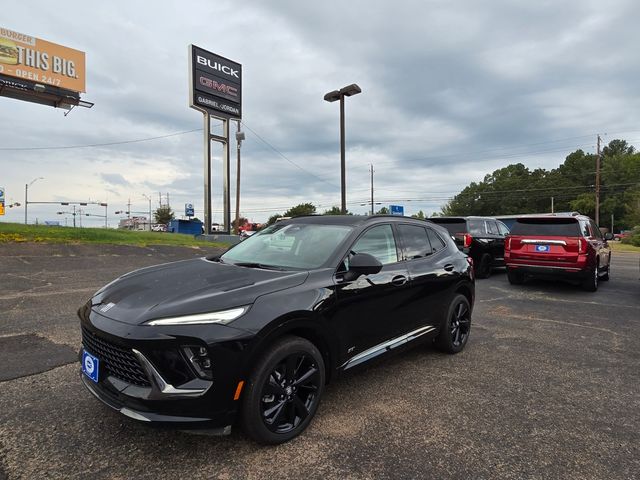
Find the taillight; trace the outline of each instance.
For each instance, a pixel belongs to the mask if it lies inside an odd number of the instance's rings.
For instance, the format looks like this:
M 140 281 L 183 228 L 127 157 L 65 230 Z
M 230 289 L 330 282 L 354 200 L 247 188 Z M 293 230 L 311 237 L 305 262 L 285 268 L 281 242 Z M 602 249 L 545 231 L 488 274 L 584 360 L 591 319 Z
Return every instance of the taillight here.
M 509 236 L 505 244 L 505 249 L 506 251 L 510 251 L 511 247 L 511 237 Z
M 586 253 L 587 250 L 586 245 L 586 240 L 582 238 L 579 238 L 578 241 L 578 246 L 579 254 L 583 254 Z
M 469 248 L 471 245 L 473 237 L 470 234 L 466 233 L 465 233 L 463 237 L 463 244 L 464 248 Z

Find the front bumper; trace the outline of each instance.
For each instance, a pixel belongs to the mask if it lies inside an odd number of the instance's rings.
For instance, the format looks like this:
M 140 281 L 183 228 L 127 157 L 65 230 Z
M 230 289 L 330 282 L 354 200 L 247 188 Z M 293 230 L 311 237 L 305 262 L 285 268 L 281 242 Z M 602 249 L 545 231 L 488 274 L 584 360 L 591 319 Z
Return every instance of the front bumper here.
M 98 399 L 111 408 L 130 418 L 150 424 L 161 424 L 175 428 L 205 430 L 210 434 L 220 434 L 229 433 L 235 418 L 239 403 L 234 396 L 238 383 L 244 376 L 242 351 L 250 338 L 246 332 L 226 327 L 202 330 L 194 327 L 158 328 L 126 324 L 109 319 L 93 311 L 86 311 L 80 316 L 83 329 L 118 348 L 121 354 L 125 349 L 129 355 L 128 361 L 136 358 L 147 382 L 126 381 L 101 362 L 98 384 L 80 372 L 82 383 Z M 213 380 L 194 378 L 188 381 L 171 382 L 171 374 L 167 375 L 166 366 L 158 363 L 157 352 L 185 345 L 205 345 L 214 363 Z M 99 357 L 100 352 L 87 348 L 88 352 Z
M 104 389 L 100 389 L 97 385 L 80 372 L 81 381 L 88 391 L 104 404 L 126 416 L 132 419 L 143 422 L 152 422 L 158 424 L 170 424 L 174 426 L 185 428 L 190 428 L 196 426 L 199 428 L 206 428 L 212 424 L 220 423 L 213 418 L 199 417 L 191 417 L 161 414 L 137 410 L 126 405 L 116 397 L 109 395 Z M 231 424 L 226 426 L 210 429 L 212 434 L 218 432 L 221 436 L 231 433 Z

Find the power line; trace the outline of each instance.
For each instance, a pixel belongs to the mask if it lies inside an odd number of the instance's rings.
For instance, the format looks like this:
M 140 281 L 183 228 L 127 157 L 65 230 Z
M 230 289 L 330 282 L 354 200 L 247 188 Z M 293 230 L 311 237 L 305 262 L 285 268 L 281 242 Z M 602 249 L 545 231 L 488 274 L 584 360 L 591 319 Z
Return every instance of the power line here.
M 25 151 L 48 150 L 60 150 L 69 149 L 90 148 L 110 146 L 137 143 L 167 138 L 202 131 L 202 129 L 194 129 L 192 130 L 182 131 L 154 137 L 150 137 L 139 139 L 104 143 L 88 144 L 82 145 L 60 146 L 34 147 L 4 147 L 0 148 L 0 151 Z
M 281 152 L 250 127 L 244 121 L 240 122 L 253 134 L 261 141 L 270 148 L 276 153 L 284 159 L 302 171 L 331 186 L 335 188 L 339 188 L 337 186 L 308 170 L 299 165 L 295 162 L 290 159 Z

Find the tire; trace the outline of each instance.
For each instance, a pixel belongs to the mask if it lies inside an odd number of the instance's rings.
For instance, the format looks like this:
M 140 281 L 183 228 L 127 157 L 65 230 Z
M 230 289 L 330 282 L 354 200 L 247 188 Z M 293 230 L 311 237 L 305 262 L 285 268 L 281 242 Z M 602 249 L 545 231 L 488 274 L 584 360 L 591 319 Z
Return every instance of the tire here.
M 593 270 L 590 271 L 587 277 L 583 280 L 582 284 L 582 288 L 587 291 L 592 292 L 597 291 L 598 287 L 599 274 L 597 264 L 596 265 Z
M 448 311 L 446 320 L 440 332 L 435 340 L 436 347 L 444 352 L 454 354 L 458 353 L 464 349 L 469 337 L 471 326 L 471 310 L 469 302 L 465 296 L 460 294 L 456 294 L 451 302 Z
M 521 272 L 515 271 L 512 269 L 507 268 L 507 275 L 509 283 L 513 285 L 520 285 L 524 283 L 524 276 Z
M 305 430 L 316 413 L 324 389 L 325 377 L 325 366 L 321 353 L 312 343 L 300 337 L 287 336 L 280 339 L 259 358 L 249 379 L 243 397 L 241 417 L 241 425 L 246 435 L 258 443 L 273 445 L 283 443 L 294 438 Z
M 607 266 L 606 272 L 601 276 L 600 275 L 600 280 L 603 281 L 609 281 L 610 277 L 611 263 L 611 258 L 609 255 L 609 262 Z
M 475 275 L 476 273 L 476 278 L 483 279 L 489 278 L 491 274 L 492 270 L 492 263 L 493 259 L 491 255 L 486 253 L 481 256 L 479 263 L 476 268 Z

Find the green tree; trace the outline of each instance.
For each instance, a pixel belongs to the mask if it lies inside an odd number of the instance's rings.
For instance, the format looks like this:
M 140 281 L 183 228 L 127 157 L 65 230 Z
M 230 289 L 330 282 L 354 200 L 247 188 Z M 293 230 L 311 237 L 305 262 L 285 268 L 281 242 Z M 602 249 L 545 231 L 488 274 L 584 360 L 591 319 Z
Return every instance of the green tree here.
M 388 208 L 386 207 L 382 207 L 381 209 L 374 213 L 377 215 L 386 215 L 390 214 L 390 212 Z
M 341 208 L 337 206 L 334 206 L 329 209 L 323 212 L 323 215 L 341 215 Z
M 275 214 L 271 216 L 270 216 L 266 223 L 267 226 L 274 224 L 278 219 L 283 217 L 283 215 L 279 214 Z
M 167 224 L 176 217 L 170 206 L 166 205 L 161 205 L 163 206 L 158 207 L 154 213 L 154 218 L 156 223 L 163 224 Z
M 423 211 L 421 209 L 419 212 L 413 215 L 411 215 L 412 218 L 423 219 L 425 219 L 425 215 Z
M 295 206 L 286 211 L 283 216 L 288 217 L 293 217 L 307 215 L 312 215 L 316 213 L 316 208 L 313 204 L 309 203 L 304 203 Z

